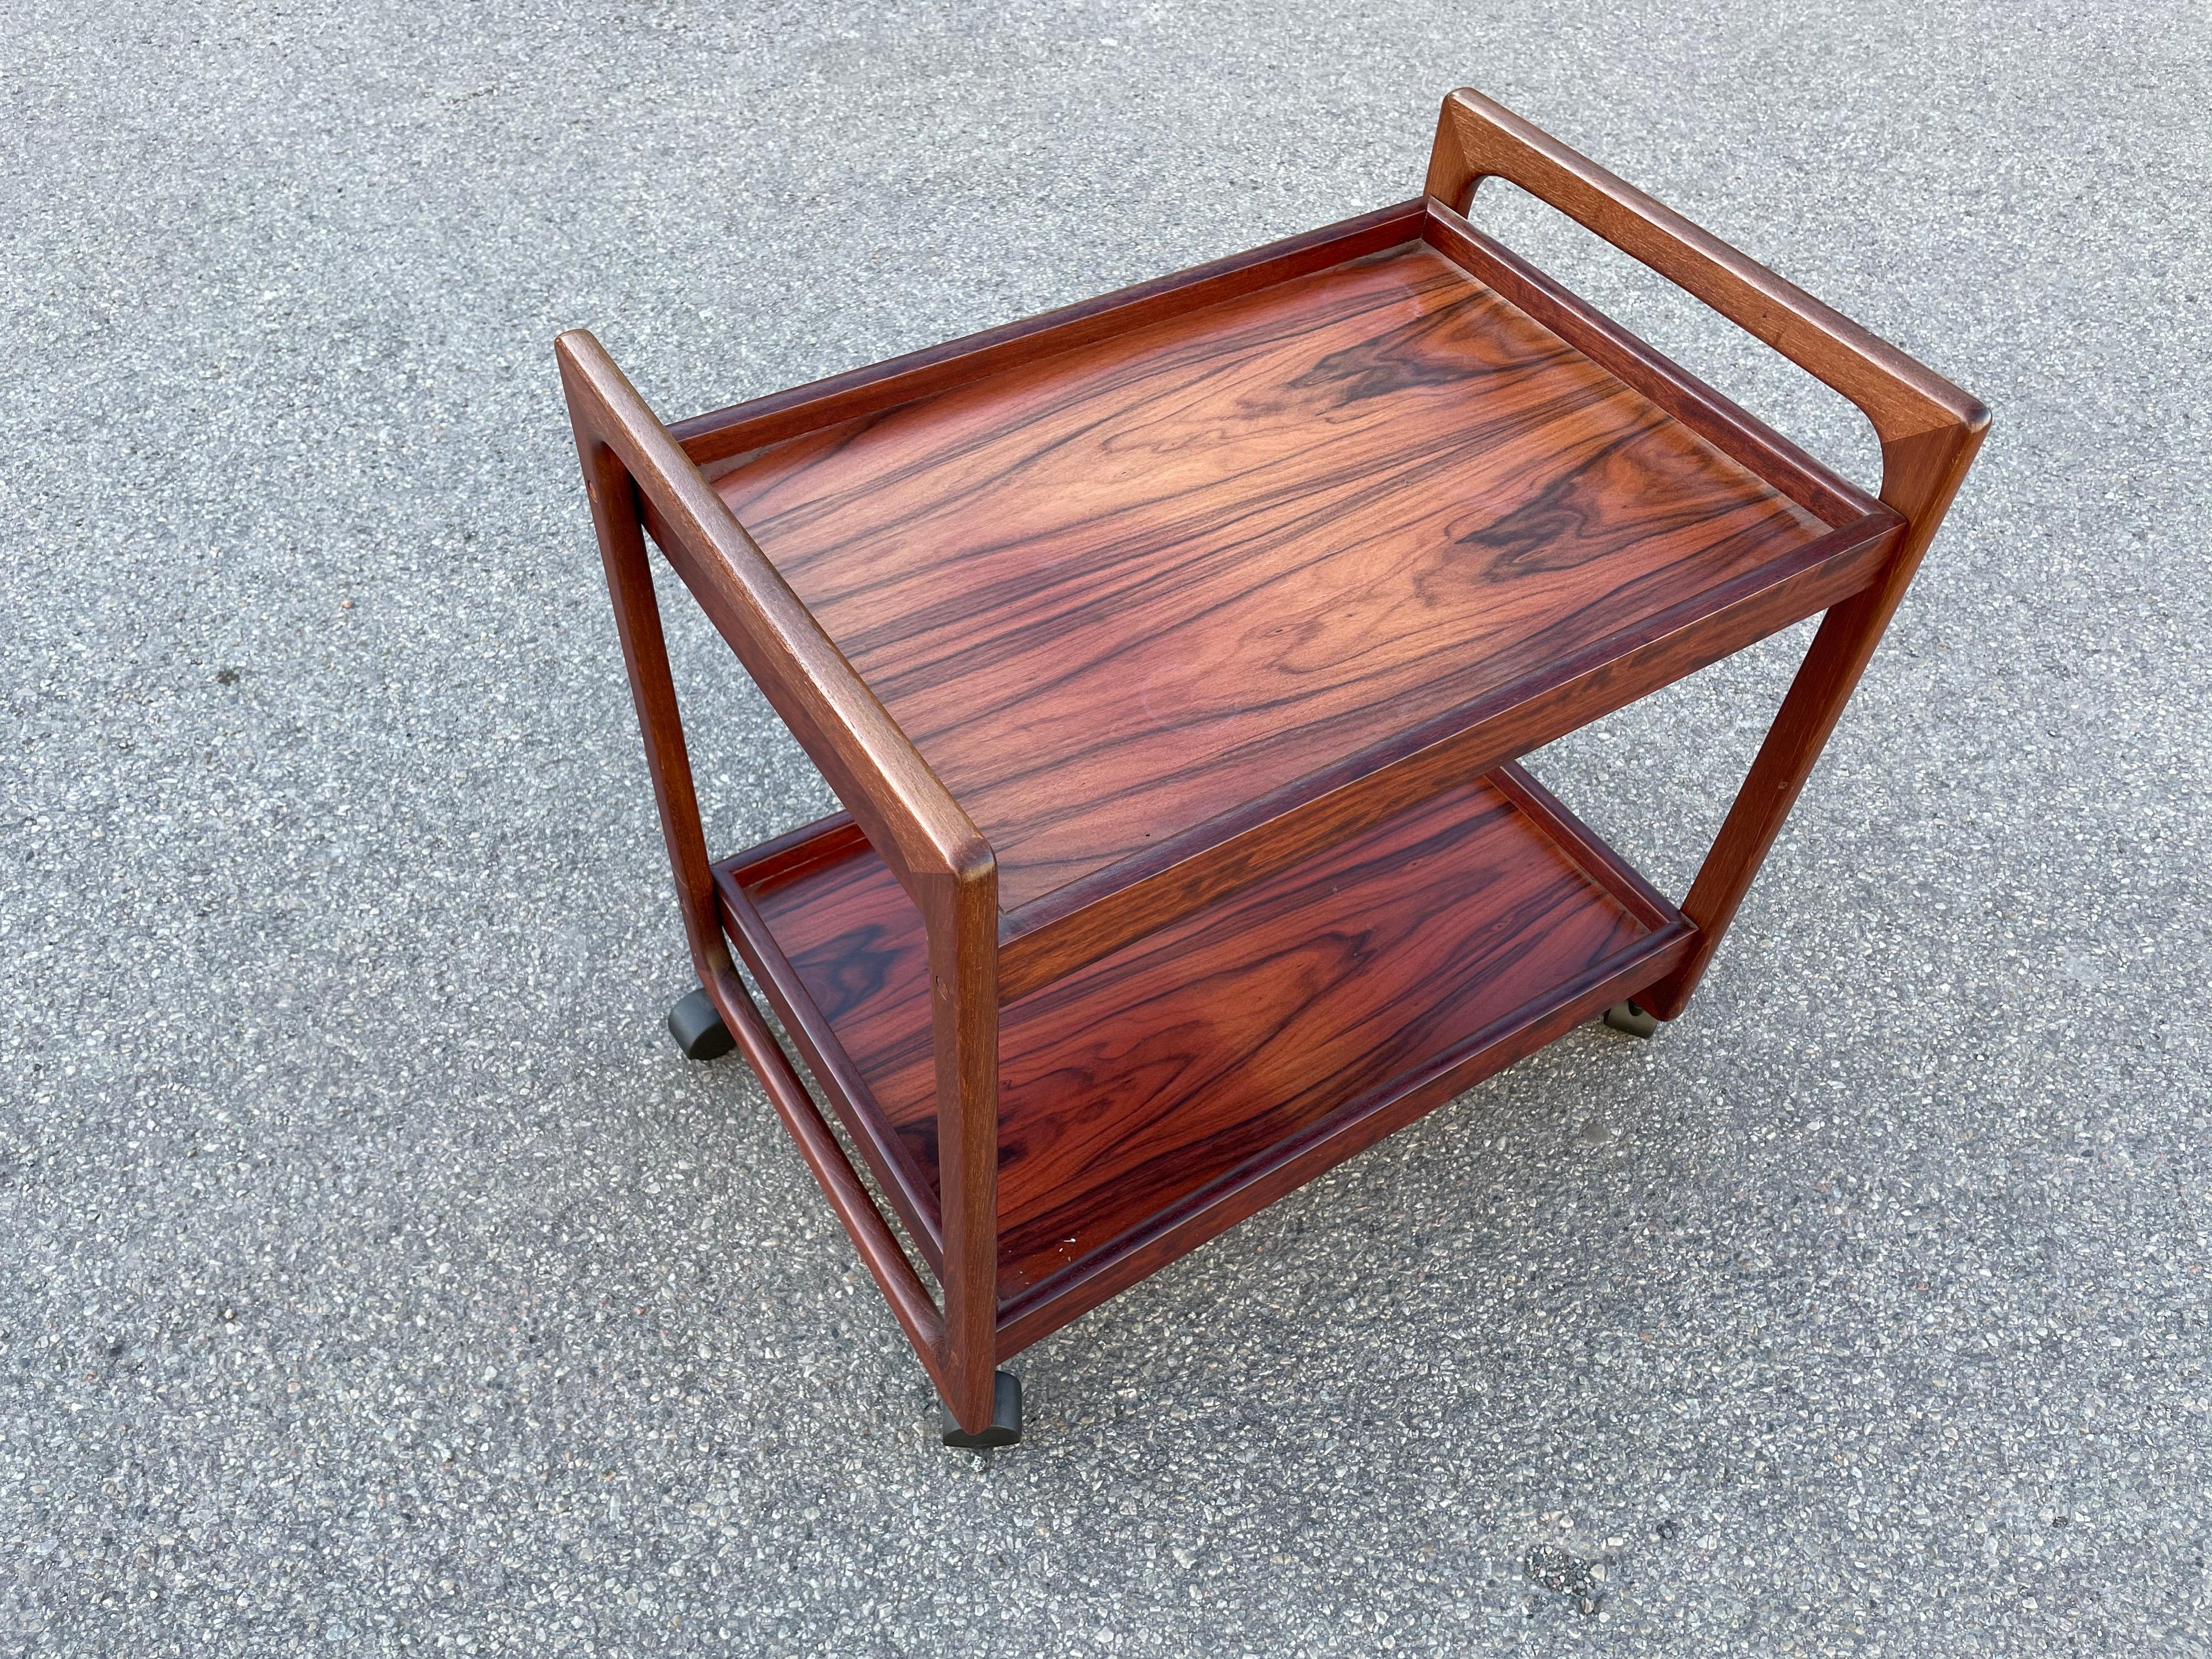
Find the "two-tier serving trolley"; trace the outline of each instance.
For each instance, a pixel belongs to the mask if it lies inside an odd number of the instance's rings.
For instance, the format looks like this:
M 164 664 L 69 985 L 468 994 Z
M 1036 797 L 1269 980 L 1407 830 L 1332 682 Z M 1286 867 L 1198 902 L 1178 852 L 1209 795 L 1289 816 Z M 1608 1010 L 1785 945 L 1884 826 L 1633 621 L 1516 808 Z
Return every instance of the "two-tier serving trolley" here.
M 1638 1030 L 1682 1012 L 1935 533 L 1988 424 L 1974 398 L 1475 92 L 1446 99 L 1422 196 L 1309 234 L 811 386 L 665 427 L 590 334 L 563 334 L 556 349 L 700 988 L 670 1021 L 690 1054 L 742 1049 L 947 1404 L 951 1444 L 1004 1444 L 1019 1435 L 1020 1392 L 1002 1361 L 1270 1202 L 1590 1017 Z M 1679 908 L 1651 887 L 1514 763 L 1523 753 L 1818 612 L 1826 616 L 1706 861 Z M 1854 402 L 1881 441 L 1880 495 L 1850 483 L 1468 223 L 1473 190 L 1486 177 L 1510 179 L 1671 280 Z M 719 860 L 703 835 L 646 551 L 648 534 L 845 805 L 844 813 Z M 740 977 L 741 959 L 820 1089 L 817 1103 Z

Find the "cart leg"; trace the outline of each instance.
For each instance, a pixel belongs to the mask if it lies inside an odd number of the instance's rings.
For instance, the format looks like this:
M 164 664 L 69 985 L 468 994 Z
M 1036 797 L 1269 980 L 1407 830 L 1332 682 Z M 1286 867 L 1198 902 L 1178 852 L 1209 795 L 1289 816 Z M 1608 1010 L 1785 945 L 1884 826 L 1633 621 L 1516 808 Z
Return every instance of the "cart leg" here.
M 940 1409 L 940 1425 L 943 1443 L 948 1447 L 981 1449 L 1018 1444 L 1022 1436 L 1023 1393 L 1019 1377 L 1001 1370 L 994 1376 L 994 1409 L 990 1422 L 980 1431 L 971 1432 L 962 1428 L 949 1409 Z
M 1691 953 L 1667 978 L 1644 992 L 1650 1010 L 1663 1020 L 1679 1017 L 1694 991 L 1867 666 L 1988 428 L 1987 412 L 1968 401 L 1970 410 L 1955 422 L 1893 434 L 1880 414 L 1869 410 L 1883 440 L 1883 501 L 1905 517 L 1908 531 L 1880 580 L 1828 611 L 1681 908 L 1699 931 Z
M 1603 1024 L 1612 1030 L 1640 1038 L 1649 1039 L 1656 1032 L 1659 1023 L 1656 1016 L 1646 1011 L 1633 1000 L 1626 1000 L 1610 1006 L 1602 1017 Z
M 996 1370 L 998 1301 L 998 1020 L 996 963 L 998 914 L 995 866 L 981 847 L 963 869 L 928 883 L 921 896 L 929 945 L 937 1083 L 944 1333 L 938 1377 L 944 1402 L 960 1429 L 969 1435 L 993 1435 L 1002 1427 L 1013 1379 Z M 1018 1392 L 1010 1425 L 1018 1426 Z
M 705 989 L 696 988 L 673 1006 L 666 1018 L 667 1029 L 687 1059 L 702 1061 L 721 1057 L 734 1049 L 735 1039 Z

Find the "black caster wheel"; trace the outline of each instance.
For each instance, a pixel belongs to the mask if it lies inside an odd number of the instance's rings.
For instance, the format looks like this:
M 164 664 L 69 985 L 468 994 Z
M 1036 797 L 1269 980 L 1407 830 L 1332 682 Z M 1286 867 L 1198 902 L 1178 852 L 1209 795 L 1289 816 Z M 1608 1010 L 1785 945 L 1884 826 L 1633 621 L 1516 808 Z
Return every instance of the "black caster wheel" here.
M 1019 1378 L 1004 1370 L 995 1372 L 993 1421 L 980 1432 L 971 1434 L 963 1431 L 949 1412 L 939 1410 L 943 1443 L 948 1447 L 981 1449 L 1018 1444 L 1022 1435 L 1023 1395 Z
M 1608 1008 L 1603 1016 L 1603 1022 L 1609 1029 L 1646 1040 L 1655 1035 L 1659 1024 L 1657 1018 L 1642 1008 L 1632 1000 L 1620 1002 Z
M 729 1054 L 735 1046 L 734 1038 L 707 992 L 702 988 L 695 990 L 677 1003 L 667 1016 L 666 1027 L 686 1058 L 695 1060 L 708 1060 Z

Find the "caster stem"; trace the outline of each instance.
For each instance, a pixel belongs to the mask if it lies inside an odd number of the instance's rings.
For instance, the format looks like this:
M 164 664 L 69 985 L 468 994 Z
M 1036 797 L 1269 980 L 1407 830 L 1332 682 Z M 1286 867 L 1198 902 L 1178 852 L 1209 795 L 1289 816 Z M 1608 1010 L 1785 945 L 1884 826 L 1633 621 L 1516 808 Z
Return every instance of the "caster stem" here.
M 1631 999 L 1613 1005 L 1603 1015 L 1603 1022 L 1608 1028 L 1643 1039 L 1650 1039 L 1658 1029 L 1659 1022 L 1656 1017 L 1644 1009 Z

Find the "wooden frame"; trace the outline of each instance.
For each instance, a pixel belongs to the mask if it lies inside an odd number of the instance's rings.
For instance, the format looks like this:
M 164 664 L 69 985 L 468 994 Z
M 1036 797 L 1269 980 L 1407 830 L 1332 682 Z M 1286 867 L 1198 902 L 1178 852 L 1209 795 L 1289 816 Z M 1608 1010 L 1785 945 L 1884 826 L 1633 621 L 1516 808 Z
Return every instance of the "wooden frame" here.
M 961 1426 L 988 1425 L 1000 1360 L 1607 1005 L 1634 997 L 1665 1019 L 1682 1012 L 1880 639 L 1988 427 L 1986 411 L 1953 386 L 1475 92 L 1445 99 L 1424 197 L 1265 248 L 830 380 L 664 427 L 588 333 L 562 335 L 556 350 L 696 971 Z M 1672 907 L 1513 764 L 1518 756 L 1805 617 L 1826 617 L 1688 898 Z M 1869 497 L 1477 230 L 1462 216 L 1483 178 L 1511 181 L 1662 274 L 1853 401 L 1882 441 L 1881 495 Z M 646 556 L 648 533 L 838 795 L 846 813 L 719 862 L 708 853 Z M 745 988 L 735 945 L 942 1291 L 933 1298 Z

